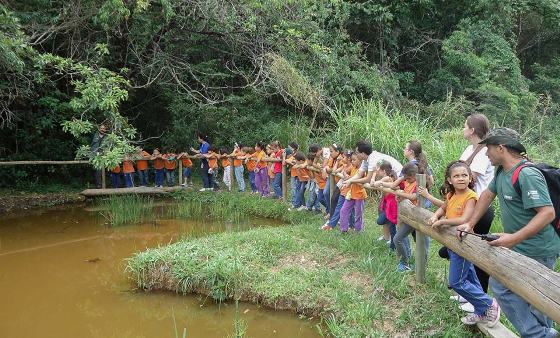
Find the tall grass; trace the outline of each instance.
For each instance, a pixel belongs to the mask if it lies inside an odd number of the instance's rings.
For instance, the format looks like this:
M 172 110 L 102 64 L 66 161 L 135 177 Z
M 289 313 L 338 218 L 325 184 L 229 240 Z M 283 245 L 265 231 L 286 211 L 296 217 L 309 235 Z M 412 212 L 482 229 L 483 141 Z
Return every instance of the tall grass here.
M 100 205 L 102 210 L 101 215 L 113 226 L 117 226 L 125 224 L 140 223 L 152 220 L 156 217 L 153 211 L 153 197 L 148 197 L 137 195 L 127 195 L 125 196 L 112 196 L 101 201 Z

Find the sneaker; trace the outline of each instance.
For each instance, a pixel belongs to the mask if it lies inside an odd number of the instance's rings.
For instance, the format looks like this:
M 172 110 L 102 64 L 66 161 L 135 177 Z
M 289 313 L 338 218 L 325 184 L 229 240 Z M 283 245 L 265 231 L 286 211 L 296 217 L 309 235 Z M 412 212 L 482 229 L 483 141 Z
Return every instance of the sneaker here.
M 460 305 L 459 306 L 460 309 L 466 312 L 473 313 L 474 313 L 474 306 L 471 304 L 467 302 L 464 303 Z
M 203 188 L 199 189 L 199 192 L 203 192 L 206 191 L 206 188 Z
M 333 229 L 330 225 L 328 221 L 319 229 L 324 230 L 331 230 Z
M 407 264 L 403 262 L 400 262 L 397 268 L 398 271 L 401 272 L 407 272 L 412 271 L 411 267 Z
M 301 206 L 295 210 L 299 211 L 302 211 L 307 210 L 307 207 L 304 205 Z
M 486 311 L 484 315 L 478 315 L 473 313 L 461 318 L 461 322 L 467 325 L 474 325 L 480 323 L 485 324 L 491 328 L 495 326 L 499 321 L 501 310 L 498 304 L 494 298 L 492 305 Z
M 380 241 L 384 241 L 385 240 L 384 236 L 381 236 L 376 240 Z
M 185 187 L 187 184 L 186 183 L 182 183 L 181 186 Z
M 463 296 L 457 295 L 453 295 L 455 296 L 450 296 L 450 300 L 459 302 L 460 303 L 467 303 L 467 300 L 462 297 Z

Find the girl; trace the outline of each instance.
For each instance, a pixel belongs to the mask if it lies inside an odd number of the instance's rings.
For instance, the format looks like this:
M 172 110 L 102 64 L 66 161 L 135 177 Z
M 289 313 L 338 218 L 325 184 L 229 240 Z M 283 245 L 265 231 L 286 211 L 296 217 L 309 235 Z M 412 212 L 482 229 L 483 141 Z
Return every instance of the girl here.
M 134 173 L 135 171 L 133 163 L 132 156 L 128 155 L 126 155 L 123 161 L 123 172 L 125 181 L 125 185 L 127 188 L 134 187 Z
M 345 196 L 351 186 L 341 188 L 343 182 L 340 178 L 340 174 L 344 177 L 349 177 L 352 169 L 351 159 L 353 152 L 347 149 L 341 157 L 336 165 L 331 172 L 340 180 L 337 184 L 337 188 L 339 192 L 337 201 L 332 211 L 329 220 L 320 228 L 323 230 L 331 230 L 335 228 L 338 223 L 340 219 L 340 210 L 341 210 L 345 200 Z M 351 219 L 351 225 L 353 222 Z
M 149 153 L 142 149 L 138 149 L 138 152 L 136 156 L 137 160 L 136 162 L 138 175 L 141 187 L 142 186 L 148 187 L 148 160 L 152 157 Z
M 472 173 L 467 163 L 460 161 L 455 161 L 448 165 L 445 174 L 444 191 L 447 195 L 444 203 L 427 222 L 436 230 L 446 226 L 456 226 L 467 222 L 473 214 L 478 195 L 472 189 L 474 185 Z M 485 293 L 477 277 L 472 263 L 448 249 L 450 260 L 449 283 L 452 289 L 474 306 L 474 312 L 460 319 L 464 324 L 469 325 L 484 323 L 489 327 L 495 326 L 500 316 L 500 308 L 497 302 Z
M 258 192 L 264 197 L 269 195 L 269 179 L 267 169 L 268 168 L 267 164 L 264 160 L 266 159 L 265 146 L 263 142 L 258 142 L 255 146 L 255 152 L 256 162 L 254 171 L 255 173 L 255 181 L 257 188 Z
M 204 134 L 199 132 L 197 135 L 200 146 L 199 150 L 195 150 L 195 149 L 191 147 L 190 150 L 196 154 L 199 154 L 201 159 L 201 174 L 203 182 L 203 187 L 198 191 L 212 190 L 212 186 L 210 181 L 209 172 L 209 166 L 208 159 L 204 156 L 208 153 L 211 146 L 209 142 L 208 136 Z
M 244 169 L 243 164 L 243 160 L 245 153 L 241 147 L 235 142 L 235 147 L 233 152 L 229 155 L 234 156 L 233 163 L 235 178 L 237 182 L 238 186 L 238 192 L 245 192 Z
M 163 155 L 165 170 L 165 174 L 167 179 L 167 183 L 168 187 L 176 186 L 175 185 L 175 170 L 177 165 L 176 156 L 176 155 L 173 150 L 170 150 L 169 152 L 164 155 Z
M 320 202 L 318 194 L 319 190 L 319 182 L 317 176 L 321 174 L 322 166 L 318 162 L 321 156 L 321 150 L 320 148 L 314 153 L 309 153 L 307 156 L 307 164 L 306 168 L 310 168 L 314 170 L 309 170 L 309 176 L 310 178 L 308 188 L 309 193 L 306 205 L 308 211 L 316 210 L 314 212 L 321 213 Z
M 398 222 L 398 203 L 395 194 L 391 193 L 384 193 L 383 197 L 380 203 L 379 211 L 379 215 L 377 220 L 377 224 L 382 225 L 384 233 L 382 239 L 387 240 L 391 251 L 395 251 L 394 237 L 396 233 L 396 225 Z M 394 171 L 390 162 L 383 160 L 379 164 L 378 162 L 377 170 L 375 175 L 376 181 L 372 183 L 372 187 L 379 187 L 382 182 L 392 182 L 398 178 Z
M 256 175 L 255 171 L 256 165 L 256 160 L 252 159 L 252 158 L 256 157 L 256 153 L 254 149 L 255 148 L 248 147 L 244 147 L 243 150 L 245 154 L 244 159 L 249 178 L 250 187 L 251 187 L 252 194 L 258 193 L 256 183 Z
M 323 190 L 323 197 L 326 204 L 327 220 L 330 219 L 330 213 L 334 208 L 338 200 L 338 196 L 340 192 L 339 188 L 335 186 L 333 196 L 330 196 L 330 192 L 331 180 L 330 175 L 338 162 L 338 158 L 340 154 L 340 147 L 334 142 L 329 148 L 330 152 L 328 161 L 323 169 L 322 175 L 326 180 L 326 184 Z M 339 178 L 335 176 L 335 183 L 338 182 Z
M 179 154 L 177 158 L 177 159 L 181 160 L 183 168 L 183 182 L 181 182 L 182 187 L 183 186 L 193 186 L 192 179 L 192 169 L 193 163 L 187 152 L 182 152 L 184 153 Z
M 220 151 L 220 161 L 223 168 L 223 181 L 230 192 L 231 190 L 232 185 L 231 178 L 231 162 L 229 158 L 227 157 L 229 156 L 227 148 L 221 148 Z
M 160 188 L 164 187 L 163 186 L 164 174 L 164 161 L 163 157 L 158 148 L 157 148 L 153 151 L 151 159 L 153 160 L 153 163 L 155 171 L 155 187 Z
M 307 157 L 301 152 L 297 152 L 294 157 L 296 162 L 293 168 L 298 171 L 298 182 L 299 182 L 295 200 L 293 206 L 290 210 L 305 210 L 306 206 L 304 205 L 305 201 L 305 191 L 310 177 L 308 169 L 306 169 L 307 163 Z
M 298 152 L 299 146 L 296 142 L 291 142 L 289 145 L 290 156 L 286 160 L 287 164 L 291 165 L 290 172 L 291 182 L 290 180 L 291 186 L 291 202 L 293 206 L 295 203 L 296 193 L 298 188 L 299 182 L 297 175 L 298 169 L 294 168 L 295 162 L 295 154 Z
M 204 157 L 206 157 L 208 161 L 209 170 L 208 171 L 209 178 L 212 188 L 208 190 L 218 191 L 219 190 L 219 186 L 217 182 L 218 172 L 218 156 L 217 150 L 215 147 L 211 147 L 209 151 Z
M 367 194 L 365 189 L 362 184 L 352 183 L 348 192 L 346 192 L 346 199 L 343 204 L 340 214 L 341 231 L 344 233 L 348 231 L 351 215 L 351 211 L 353 210 L 355 214 L 355 223 L 354 227 L 355 231 L 359 233 L 363 231 L 363 217 L 365 201 Z M 352 157 L 352 167 L 349 178 L 350 177 L 354 176 L 358 171 L 361 165 L 361 160 L 355 153 Z
M 273 188 L 276 198 L 281 199 L 282 197 L 282 162 L 273 162 L 273 172 L 274 176 L 273 181 Z M 272 155 L 273 158 L 282 160 L 283 158 L 284 152 L 279 141 L 275 141 L 271 143 Z
M 121 173 L 121 169 L 120 165 L 117 165 L 116 167 L 112 169 L 111 173 L 111 177 L 113 188 L 120 188 L 121 183 L 120 178 Z

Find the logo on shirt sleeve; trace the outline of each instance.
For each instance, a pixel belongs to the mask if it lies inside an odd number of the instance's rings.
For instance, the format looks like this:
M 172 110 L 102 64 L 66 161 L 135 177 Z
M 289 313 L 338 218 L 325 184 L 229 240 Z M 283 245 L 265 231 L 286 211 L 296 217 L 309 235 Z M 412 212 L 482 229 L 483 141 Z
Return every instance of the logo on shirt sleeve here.
M 539 192 L 536 190 L 529 190 L 531 191 L 527 191 L 527 195 L 529 199 L 534 200 L 539 200 L 540 198 Z

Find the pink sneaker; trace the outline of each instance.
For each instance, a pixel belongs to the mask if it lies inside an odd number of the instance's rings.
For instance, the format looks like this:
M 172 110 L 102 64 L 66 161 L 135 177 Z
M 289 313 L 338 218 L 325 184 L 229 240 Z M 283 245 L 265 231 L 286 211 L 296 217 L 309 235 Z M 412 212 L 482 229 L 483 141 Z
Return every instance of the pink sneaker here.
M 462 323 L 466 325 L 474 325 L 478 323 L 482 323 L 486 325 L 491 328 L 495 326 L 499 322 L 501 310 L 499 305 L 494 298 L 492 305 L 485 311 L 487 312 L 483 315 L 478 315 L 474 313 L 470 314 L 465 317 L 461 318 Z

